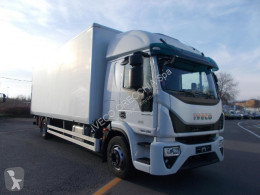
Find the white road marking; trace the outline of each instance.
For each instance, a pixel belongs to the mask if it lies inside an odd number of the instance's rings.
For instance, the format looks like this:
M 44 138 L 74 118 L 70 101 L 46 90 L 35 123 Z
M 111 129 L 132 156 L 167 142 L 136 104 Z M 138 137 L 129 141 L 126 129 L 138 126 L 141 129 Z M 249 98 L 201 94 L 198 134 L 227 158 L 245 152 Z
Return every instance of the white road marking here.
M 251 131 L 240 125 L 240 123 L 241 123 L 243 122 L 240 122 L 236 124 L 241 128 L 254 135 L 258 138 L 260 139 L 260 136 Z
M 255 127 L 260 128 L 260 126 L 258 125 L 254 125 Z

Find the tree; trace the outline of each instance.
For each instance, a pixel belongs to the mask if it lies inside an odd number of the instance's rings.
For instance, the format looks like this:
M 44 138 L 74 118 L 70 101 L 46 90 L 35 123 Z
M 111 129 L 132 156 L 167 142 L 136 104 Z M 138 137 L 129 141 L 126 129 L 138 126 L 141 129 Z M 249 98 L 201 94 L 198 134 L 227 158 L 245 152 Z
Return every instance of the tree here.
M 238 82 L 236 82 L 230 73 L 220 72 L 217 74 L 219 89 L 218 87 L 218 92 L 219 96 L 224 104 L 228 104 L 230 102 L 234 101 L 239 92 L 238 88 Z

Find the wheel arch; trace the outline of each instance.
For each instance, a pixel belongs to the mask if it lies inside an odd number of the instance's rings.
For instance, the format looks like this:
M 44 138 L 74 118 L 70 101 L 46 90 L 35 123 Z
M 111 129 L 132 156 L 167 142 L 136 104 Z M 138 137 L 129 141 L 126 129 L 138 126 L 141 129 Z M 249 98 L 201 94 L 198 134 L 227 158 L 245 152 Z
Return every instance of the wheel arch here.
M 129 126 L 124 122 L 111 122 L 111 129 L 106 138 L 104 143 L 102 145 L 102 153 L 103 161 L 105 162 L 107 159 L 106 153 L 109 141 L 114 137 L 116 136 L 120 136 L 124 137 L 126 141 L 130 151 L 132 162 L 133 160 L 134 155 L 133 149 L 133 145 L 131 142 L 132 139 L 133 141 L 133 132 Z
M 39 127 L 41 128 L 44 120 L 46 120 L 47 123 L 47 117 L 42 116 L 38 116 L 40 117 L 39 121 L 40 121 Z

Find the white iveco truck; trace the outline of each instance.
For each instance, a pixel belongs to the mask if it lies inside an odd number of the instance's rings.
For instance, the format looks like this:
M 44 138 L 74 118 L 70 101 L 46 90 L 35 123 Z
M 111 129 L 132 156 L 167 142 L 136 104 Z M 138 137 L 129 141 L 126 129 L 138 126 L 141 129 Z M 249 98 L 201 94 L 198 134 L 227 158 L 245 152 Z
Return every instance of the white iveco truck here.
M 108 161 L 108 166 L 115 175 L 122 178 L 129 176 L 134 168 L 155 175 L 162 175 L 175 174 L 178 170 L 202 166 L 222 161 L 224 156 L 223 145 L 223 138 L 219 135 L 223 131 L 224 121 L 221 102 L 216 91 L 217 87 L 217 79 L 214 73 L 218 68 L 217 64 L 210 58 L 192 47 L 186 45 L 178 40 L 165 35 L 136 30 L 127 32 L 122 32 L 97 24 L 93 25 L 63 46 L 60 51 L 47 63 L 35 68 L 33 75 L 31 112 L 36 118 L 36 124 L 40 127 L 42 137 L 46 138 L 52 134 L 96 152 L 101 153 L 104 161 Z

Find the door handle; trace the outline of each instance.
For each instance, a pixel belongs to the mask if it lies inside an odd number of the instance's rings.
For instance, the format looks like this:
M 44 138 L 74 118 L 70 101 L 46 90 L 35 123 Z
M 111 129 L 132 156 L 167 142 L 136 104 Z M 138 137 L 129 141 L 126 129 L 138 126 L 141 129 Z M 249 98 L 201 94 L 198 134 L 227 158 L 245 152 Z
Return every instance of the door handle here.
M 119 114 L 120 118 L 125 119 L 126 118 L 126 114 L 125 111 L 120 111 Z

